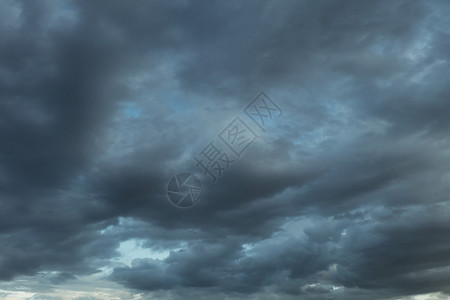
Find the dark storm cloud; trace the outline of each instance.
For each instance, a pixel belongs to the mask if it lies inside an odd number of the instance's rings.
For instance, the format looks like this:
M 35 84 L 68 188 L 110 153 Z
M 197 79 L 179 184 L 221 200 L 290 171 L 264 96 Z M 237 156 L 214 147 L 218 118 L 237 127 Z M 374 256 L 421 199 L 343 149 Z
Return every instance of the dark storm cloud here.
M 7 280 L 22 274 L 31 274 L 44 268 L 64 269 L 66 264 L 73 271 L 85 272 L 90 266 L 77 263 L 85 259 L 81 249 L 94 240 L 85 222 L 89 220 L 89 213 L 85 214 L 86 202 L 65 196 L 63 190 L 84 169 L 89 166 L 92 154 L 96 151 L 100 133 L 114 102 L 114 97 L 110 94 L 111 88 L 105 89 L 118 54 L 107 50 L 112 43 L 106 39 L 99 40 L 95 35 L 88 36 L 83 28 L 76 26 L 63 32 L 48 24 L 48 14 L 52 9 L 52 3 L 43 2 L 39 5 L 23 3 L 12 3 L 23 10 L 19 19 L 21 23 L 17 30 L 7 31 L 2 40 L 1 55 L 2 75 L 0 136 L 3 141 L 0 159 L 2 174 L 1 188 L 2 208 L 2 249 L 1 278 Z M 109 246 L 100 251 L 90 251 L 89 255 L 108 253 Z
M 224 1 L 144 1 L 135 6 L 122 1 L 8 2 L 1 13 L 0 76 L 0 280 L 13 280 L 19 276 L 55 271 L 48 279 L 51 285 L 98 271 L 102 266 L 116 266 L 108 278 L 136 290 L 150 292 L 170 291 L 173 298 L 194 294 L 200 299 L 222 294 L 244 299 L 263 292 L 282 297 L 357 299 L 363 297 L 385 299 L 415 294 L 438 292 L 449 293 L 448 192 L 448 95 L 448 32 L 445 14 L 449 9 L 447 2 L 398 1 L 346 1 Z M 200 204 L 190 210 L 177 210 L 165 198 L 167 180 L 176 172 L 193 167 L 193 158 L 262 88 L 282 106 L 285 113 L 215 185 L 208 185 Z M 138 258 L 129 267 L 111 264 L 121 242 L 131 239 L 145 240 L 144 246 L 157 251 L 172 250 L 166 259 Z
M 191 243 L 190 249 L 174 252 L 164 261 L 148 260 L 136 260 L 131 267 L 115 268 L 112 278 L 133 288 L 146 290 L 171 289 L 177 286 L 209 288 L 213 291 L 232 291 L 245 294 L 261 290 L 275 283 L 279 290 L 291 295 L 309 294 L 307 284 L 318 282 L 349 289 L 358 288 L 363 290 L 358 295 L 365 294 L 364 290 L 374 290 L 374 294 L 383 293 L 394 295 L 406 295 L 433 292 L 438 290 L 448 292 L 447 280 L 448 274 L 447 270 L 449 244 L 445 238 L 448 233 L 448 221 L 436 211 L 440 207 L 436 207 L 430 211 L 420 212 L 421 208 L 411 216 L 406 216 L 400 212 L 390 215 L 386 212 L 377 220 L 365 220 L 361 218 L 336 221 L 319 219 L 310 227 L 305 228 L 306 239 L 290 239 L 276 238 L 271 244 L 258 246 L 252 250 L 250 254 L 246 254 L 232 241 L 225 239 L 215 245 Z M 317 288 L 311 288 L 311 294 L 317 292 Z M 417 222 L 410 224 L 412 216 Z M 328 294 L 329 288 L 322 291 Z M 389 221 L 389 225 L 382 224 Z

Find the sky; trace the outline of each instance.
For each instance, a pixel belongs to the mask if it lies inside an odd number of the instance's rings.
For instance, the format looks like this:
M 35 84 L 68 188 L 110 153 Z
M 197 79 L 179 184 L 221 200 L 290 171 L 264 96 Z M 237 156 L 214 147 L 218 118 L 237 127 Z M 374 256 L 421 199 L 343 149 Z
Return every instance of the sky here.
M 1 0 L 0 5 L 0 299 L 54 300 L 147 299 L 251 300 L 336 299 L 423 300 L 450 299 L 450 84 L 450 2 L 442 0 L 416 1 L 305 0 L 149 1 L 51 0 L 29 1 Z

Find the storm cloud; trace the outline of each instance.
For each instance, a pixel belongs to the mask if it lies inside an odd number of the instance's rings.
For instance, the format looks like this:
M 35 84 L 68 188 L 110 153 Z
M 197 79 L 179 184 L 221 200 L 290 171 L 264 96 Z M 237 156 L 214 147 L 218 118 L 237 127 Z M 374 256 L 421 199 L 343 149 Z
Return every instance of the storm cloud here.
M 450 5 L 445 1 L 305 1 L 191 1 L 187 0 L 165 1 L 19 1 L 7 0 L 0 3 L 0 294 L 4 299 L 144 299 L 447 299 L 450 295 L 450 151 L 449 19 Z M 202 181 L 203 191 L 199 203 L 188 209 L 178 209 L 167 200 L 167 184 L 174 174 L 191 171 Z M 238 157 L 220 140 L 219 134 L 238 116 L 257 134 L 255 141 Z M 212 140 L 233 162 L 214 184 L 194 160 Z M 282 110 L 263 131 L 245 114 L 244 109 L 263 90 Z

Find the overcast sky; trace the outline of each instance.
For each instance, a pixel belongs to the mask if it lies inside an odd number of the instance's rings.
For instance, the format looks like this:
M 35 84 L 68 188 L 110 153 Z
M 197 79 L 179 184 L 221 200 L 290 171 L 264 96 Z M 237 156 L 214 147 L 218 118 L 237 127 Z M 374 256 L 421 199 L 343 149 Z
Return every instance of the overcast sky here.
M 28 1 L 0 0 L 0 299 L 68 299 L 269 300 L 450 299 L 450 60 L 450 3 L 446 1 L 360 1 L 273 0 L 173 1 Z M 181 210 L 169 201 L 167 191 L 169 179 L 181 172 L 193 173 L 204 187 L 198 204 Z M 238 157 L 218 136 L 237 117 L 255 133 L 255 139 Z M 232 161 L 215 183 L 195 161 L 212 141 Z M 243 110 L 262 91 L 284 112 L 275 111 L 262 130 Z

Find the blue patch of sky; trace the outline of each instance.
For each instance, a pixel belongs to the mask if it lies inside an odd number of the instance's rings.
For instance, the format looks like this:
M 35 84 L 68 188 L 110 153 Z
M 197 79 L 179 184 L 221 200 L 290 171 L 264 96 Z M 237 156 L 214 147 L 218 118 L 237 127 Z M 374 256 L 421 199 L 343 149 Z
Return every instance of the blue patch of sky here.
M 126 102 L 128 103 L 124 104 L 124 112 L 128 120 L 129 119 L 136 119 L 140 117 L 142 113 L 142 110 L 136 103 L 132 102 Z
M 164 91 L 160 93 L 162 94 L 161 95 L 167 102 L 174 114 L 186 113 L 191 111 L 196 108 L 196 107 L 191 100 L 190 102 L 189 100 L 186 96 L 181 93 L 177 91 Z

